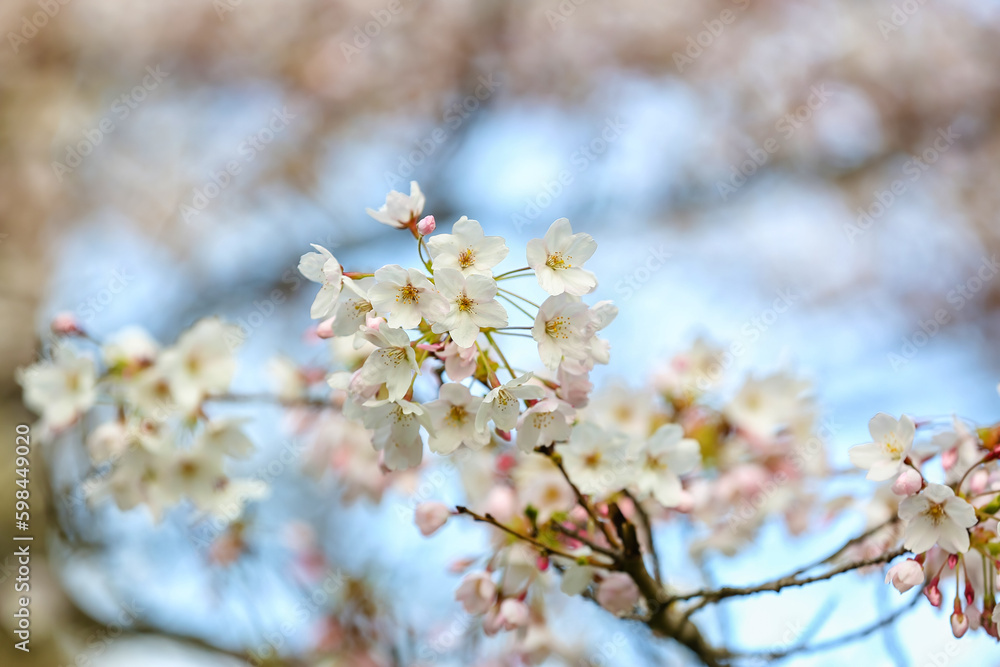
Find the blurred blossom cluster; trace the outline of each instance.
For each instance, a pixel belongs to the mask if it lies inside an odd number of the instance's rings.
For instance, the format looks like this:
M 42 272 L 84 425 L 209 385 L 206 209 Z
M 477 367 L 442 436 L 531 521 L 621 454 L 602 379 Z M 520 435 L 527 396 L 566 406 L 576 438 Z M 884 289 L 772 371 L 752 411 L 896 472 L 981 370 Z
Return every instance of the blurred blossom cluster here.
M 818 646 L 840 661 L 937 661 L 936 648 L 957 640 L 964 660 L 996 648 L 1000 575 L 1000 433 L 995 418 L 971 419 L 963 406 L 991 406 L 982 377 L 996 378 L 1000 236 L 994 183 L 1000 179 L 1000 4 L 993 2 L 717 0 L 510 3 L 493 0 L 186 0 L 140 4 L 111 0 L 9 0 L 0 6 L 0 354 L 5 380 L 4 425 L 31 424 L 34 644 L 23 664 L 135 664 L 160 653 L 150 636 L 189 651 L 169 664 L 470 665 L 754 664 L 788 657 L 809 665 Z M 825 629 L 822 581 L 845 587 L 847 615 Z M 903 606 L 857 599 L 860 581 L 912 596 Z M 765 635 L 788 615 L 816 622 L 767 649 Z

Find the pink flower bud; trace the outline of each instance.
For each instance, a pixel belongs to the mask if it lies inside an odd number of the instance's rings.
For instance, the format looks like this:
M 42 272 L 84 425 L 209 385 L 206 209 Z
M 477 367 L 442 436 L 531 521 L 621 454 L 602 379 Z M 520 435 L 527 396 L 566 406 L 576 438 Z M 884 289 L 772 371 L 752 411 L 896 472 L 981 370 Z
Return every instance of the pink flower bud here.
M 950 569 L 954 570 L 958 563 L 958 558 L 957 554 L 950 554 L 947 560 L 947 564 Z
M 975 593 L 972 585 L 970 581 L 966 580 L 964 594 L 966 601 L 967 605 L 973 605 L 975 598 Z
M 322 339 L 329 339 L 334 337 L 333 327 L 334 317 L 331 317 L 317 324 L 316 335 Z
M 969 621 L 967 617 L 959 612 L 955 612 L 951 616 L 950 620 L 953 633 L 956 638 L 962 638 L 969 628 Z
M 886 573 L 885 584 L 891 581 L 893 585 L 900 593 L 904 593 L 914 587 L 924 582 L 924 574 L 922 566 L 915 559 L 908 559 L 893 566 Z
M 491 576 L 485 571 L 469 573 L 461 582 L 455 594 L 455 599 L 462 604 L 467 613 L 478 615 L 486 613 L 493 605 L 497 590 Z
M 436 227 L 435 216 L 429 215 L 420 220 L 417 224 L 417 230 L 420 235 L 427 235 L 433 232 Z
M 936 576 L 929 585 L 925 588 L 923 592 L 931 604 L 936 607 L 940 607 L 942 603 L 942 595 L 938 587 L 938 579 Z
M 442 503 L 438 502 L 426 502 L 418 505 L 415 511 L 415 522 L 423 536 L 430 536 L 445 524 L 451 515 L 450 509 Z
M 60 312 L 53 319 L 50 326 L 52 332 L 56 335 L 67 336 L 81 334 L 82 330 L 74 314 L 70 312 Z
M 634 581 L 625 573 L 611 573 L 599 584 L 596 594 L 596 600 L 603 607 L 609 611 L 618 615 L 624 614 L 632 611 L 639 598 L 639 590 Z
M 900 496 L 910 496 L 920 491 L 923 482 L 922 477 L 913 467 L 905 467 L 902 473 L 901 472 L 891 487 L 893 493 Z

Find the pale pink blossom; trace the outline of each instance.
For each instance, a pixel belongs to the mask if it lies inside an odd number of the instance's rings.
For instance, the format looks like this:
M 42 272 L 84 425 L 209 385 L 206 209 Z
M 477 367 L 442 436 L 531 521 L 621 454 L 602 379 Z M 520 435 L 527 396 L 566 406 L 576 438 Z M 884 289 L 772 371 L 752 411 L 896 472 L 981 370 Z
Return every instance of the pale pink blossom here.
M 415 513 L 415 522 L 420 531 L 425 537 L 431 535 L 441 528 L 451 516 L 451 511 L 447 506 L 442 503 L 434 501 L 420 503 L 416 508 Z
M 906 560 L 891 567 L 887 572 L 885 579 L 885 583 L 891 583 L 900 593 L 904 593 L 914 587 L 924 582 L 924 575 L 923 568 L 920 563 L 913 559 L 906 559 Z
M 456 592 L 455 597 L 463 606 L 466 612 L 470 614 L 479 615 L 486 613 L 493 605 L 497 590 L 490 573 L 483 571 L 467 574 L 460 584 Z
M 617 615 L 623 615 L 632 611 L 638 602 L 640 593 L 637 586 L 630 576 L 624 573 L 617 572 L 606 575 L 597 587 L 596 600 L 604 608 Z

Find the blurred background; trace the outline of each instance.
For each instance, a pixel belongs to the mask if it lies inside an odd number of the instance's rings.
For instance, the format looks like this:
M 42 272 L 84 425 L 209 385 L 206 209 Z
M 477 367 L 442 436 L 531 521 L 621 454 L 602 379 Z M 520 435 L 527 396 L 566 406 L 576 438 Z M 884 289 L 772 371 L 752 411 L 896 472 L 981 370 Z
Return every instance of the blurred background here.
M 417 179 L 441 227 L 466 214 L 508 240 L 514 258 L 558 216 L 597 238 L 598 299 L 615 299 L 622 313 L 608 330 L 613 360 L 597 377 L 639 386 L 650 368 L 703 335 L 724 345 L 740 340 L 747 352 L 732 362 L 732 374 L 790 368 L 810 378 L 832 427 L 829 449 L 835 468 L 847 465 L 846 447 L 865 440 L 868 419 L 877 411 L 939 417 L 956 413 L 981 424 L 997 418 L 1000 220 L 1000 3 L 991 0 L 862 2 L 575 0 L 529 2 L 400 0 L 185 0 L 140 4 L 109 0 L 6 0 L 0 11 L 0 352 L 3 432 L 29 419 L 12 374 L 35 357 L 39 337 L 56 312 L 71 311 L 97 339 L 137 322 L 165 343 L 206 313 L 255 322 L 241 352 L 240 388 L 251 393 L 268 387 L 267 359 L 280 352 L 304 364 L 326 364 L 329 353 L 304 339 L 312 290 L 298 290 L 294 266 L 311 241 L 325 245 L 349 268 L 368 269 L 409 258 L 410 242 L 364 214 Z M 68 542 L 56 465 L 46 511 L 33 507 L 48 562 L 34 561 L 37 615 L 31 656 L 0 648 L 19 665 L 240 665 L 232 652 L 276 631 L 302 595 L 282 583 L 290 522 L 307 522 L 327 557 L 422 643 L 464 623 L 445 564 L 486 544 L 481 531 L 449 525 L 441 540 L 420 540 L 399 493 L 383 504 L 340 505 L 335 479 L 310 480 L 297 468 L 281 475 L 249 529 L 252 558 L 225 569 L 207 561 L 205 545 L 180 521 L 155 527 L 143 513 L 101 509 Z M 838 634 L 894 603 L 872 578 L 733 605 L 730 637 L 737 647 L 781 647 L 790 625 L 828 604 L 833 618 L 822 633 Z M 834 653 L 796 657 L 788 665 L 929 664 L 943 651 L 969 665 L 997 665 L 996 646 L 981 634 L 955 642 L 946 621 L 921 604 L 894 633 L 879 633 Z M 563 609 L 565 642 L 588 643 L 579 664 L 684 664 L 684 655 L 663 650 L 579 600 Z M 859 529 L 859 518 L 806 545 L 775 529 L 744 555 L 714 564 L 725 582 L 757 581 L 821 554 Z M 278 409 L 255 409 L 251 435 L 266 454 L 293 445 Z M 308 614 L 281 648 L 287 665 L 329 637 Z M 142 608 L 115 638 L 107 630 L 127 602 Z M 629 649 L 599 662 L 600 648 L 625 631 Z M 433 649 L 428 664 L 463 664 L 462 659 Z M 453 501 L 459 485 L 449 481 L 437 496 Z M 12 573 L 5 539 L 4 601 Z M 10 485 L 12 457 L 3 457 L 5 489 Z M 776 298 L 789 306 L 775 317 Z

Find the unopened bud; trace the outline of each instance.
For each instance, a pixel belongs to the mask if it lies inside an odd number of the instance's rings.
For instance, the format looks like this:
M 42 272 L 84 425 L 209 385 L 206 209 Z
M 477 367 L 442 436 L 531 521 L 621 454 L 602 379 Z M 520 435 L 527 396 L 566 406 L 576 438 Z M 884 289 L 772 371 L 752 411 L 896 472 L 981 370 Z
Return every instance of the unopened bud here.
M 417 230 L 420 235 L 427 235 L 432 233 L 436 227 L 435 216 L 429 215 L 420 220 L 417 224 Z

